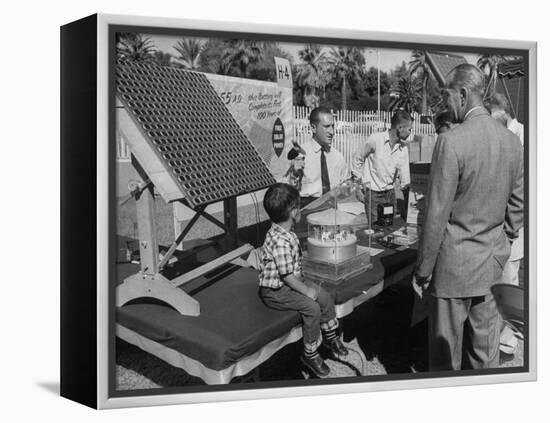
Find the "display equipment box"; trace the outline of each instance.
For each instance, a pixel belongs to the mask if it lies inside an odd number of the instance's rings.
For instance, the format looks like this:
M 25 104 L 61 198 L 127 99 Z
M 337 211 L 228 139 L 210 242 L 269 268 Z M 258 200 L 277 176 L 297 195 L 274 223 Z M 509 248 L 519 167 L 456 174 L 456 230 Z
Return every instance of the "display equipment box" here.
M 370 255 L 368 247 L 357 246 L 357 252 L 355 256 L 345 260 L 336 263 L 310 258 L 306 250 L 303 256 L 303 270 L 305 278 L 319 284 L 325 283 L 338 284 L 345 282 L 346 278 L 350 278 L 362 273 L 370 268 Z

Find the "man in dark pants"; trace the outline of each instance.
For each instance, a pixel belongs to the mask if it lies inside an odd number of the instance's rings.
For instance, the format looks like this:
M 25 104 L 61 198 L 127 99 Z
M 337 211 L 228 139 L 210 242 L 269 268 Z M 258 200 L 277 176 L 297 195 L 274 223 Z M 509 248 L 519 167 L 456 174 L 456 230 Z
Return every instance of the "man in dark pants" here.
M 501 282 L 503 269 L 510 253 L 510 245 L 522 225 L 523 213 L 523 158 L 521 144 L 513 134 L 493 119 L 483 106 L 484 75 L 476 66 L 462 63 L 447 75 L 444 99 L 453 121 L 461 124 L 439 135 L 433 154 L 427 198 L 427 207 L 420 242 L 413 286 L 418 295 L 428 295 L 429 311 L 429 364 L 432 371 L 461 369 L 463 349 L 467 366 L 475 369 L 499 367 L 499 353 L 500 318 L 490 289 L 493 284 Z
M 354 154 L 352 161 L 352 175 L 366 185 L 365 200 L 365 212 L 371 224 L 377 222 L 377 205 L 386 203 L 393 205 L 394 211 L 396 207 L 395 184 L 399 176 L 402 190 L 407 189 L 410 183 L 409 155 L 408 148 L 404 142 L 409 136 L 412 128 L 412 119 L 409 113 L 399 110 L 392 116 L 391 127 L 388 131 L 375 133 L 369 136 L 366 141 Z

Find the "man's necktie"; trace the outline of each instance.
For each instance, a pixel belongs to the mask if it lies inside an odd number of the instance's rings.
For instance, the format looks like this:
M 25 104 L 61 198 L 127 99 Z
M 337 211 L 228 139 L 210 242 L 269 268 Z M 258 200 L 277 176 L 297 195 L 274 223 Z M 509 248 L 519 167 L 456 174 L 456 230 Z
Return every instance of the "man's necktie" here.
M 321 149 L 321 175 L 322 189 L 322 193 L 323 195 L 329 191 L 330 191 L 330 181 L 329 176 L 326 159 L 325 153 L 325 149 Z

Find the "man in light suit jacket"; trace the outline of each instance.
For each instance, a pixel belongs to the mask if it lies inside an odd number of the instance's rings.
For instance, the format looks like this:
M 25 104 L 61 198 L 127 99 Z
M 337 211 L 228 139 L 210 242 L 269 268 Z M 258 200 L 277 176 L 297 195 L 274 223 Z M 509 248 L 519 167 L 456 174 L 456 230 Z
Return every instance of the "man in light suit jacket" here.
M 501 282 L 503 269 L 510 253 L 510 245 L 523 223 L 523 159 L 521 143 L 513 134 L 493 119 L 483 106 L 484 76 L 478 68 L 469 64 L 462 64 L 453 69 L 447 77 L 444 98 L 453 121 L 461 124 L 439 136 L 433 154 L 427 198 L 427 207 L 420 241 L 417 265 L 413 279 L 413 287 L 420 296 L 427 294 L 429 306 L 429 358 L 430 370 L 460 370 L 463 361 L 462 352 L 467 366 L 475 369 L 499 367 L 499 338 L 501 322 L 490 288 L 493 284 Z

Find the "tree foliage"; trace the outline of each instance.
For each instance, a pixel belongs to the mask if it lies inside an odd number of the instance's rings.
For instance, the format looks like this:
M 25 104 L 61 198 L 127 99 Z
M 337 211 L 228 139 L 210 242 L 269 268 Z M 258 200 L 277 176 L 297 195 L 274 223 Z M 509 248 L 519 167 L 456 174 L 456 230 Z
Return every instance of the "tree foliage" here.
M 224 75 L 229 75 L 230 71 L 230 64 L 223 63 L 221 59 L 226 47 L 226 42 L 220 39 L 212 38 L 205 41 L 201 55 L 199 59 L 199 70 L 203 72 Z
M 260 43 L 256 41 L 250 40 L 233 39 L 228 41 L 225 49 L 221 57 L 221 61 L 224 65 L 224 69 L 229 69 L 232 74 L 245 78 L 248 78 L 248 70 L 250 65 L 257 63 L 262 60 L 261 49 Z
M 330 80 L 330 66 L 328 62 L 327 57 L 319 45 L 309 44 L 297 53 L 302 63 L 298 64 L 294 70 L 296 86 L 301 92 L 304 105 L 311 106 L 318 105 L 321 98 L 324 97 L 325 89 Z
M 428 89 L 430 81 L 434 81 L 435 78 L 428 64 L 426 54 L 427 52 L 423 50 L 413 50 L 408 70 L 412 78 L 418 78 L 421 82 L 421 114 L 428 114 Z
M 117 59 L 122 61 L 141 62 L 149 63 L 154 61 L 154 53 L 156 49 L 153 42 L 150 37 L 146 37 L 141 34 L 129 33 L 119 33 L 117 45 Z
M 378 68 L 371 66 L 365 73 L 363 79 L 363 83 L 364 91 L 370 96 L 376 96 L 378 93 Z M 386 72 L 380 70 L 380 95 L 383 96 L 390 90 L 391 85 L 391 80 L 390 75 Z
M 171 54 L 163 52 L 163 51 L 158 50 L 153 53 L 153 62 L 160 66 L 171 66 L 173 58 Z
M 277 78 L 275 63 L 275 57 L 283 58 L 288 60 L 292 68 L 293 59 L 291 55 L 280 47 L 278 43 L 270 42 L 264 42 L 261 46 L 261 59 L 255 63 L 251 64 L 248 71 L 250 78 L 260 80 L 276 82 Z
M 409 75 L 402 76 L 392 88 L 393 99 L 389 106 L 390 111 L 399 109 L 403 109 L 411 113 L 418 110 L 418 105 L 422 100 L 422 83 L 417 79 Z
M 347 103 L 348 89 L 351 89 L 356 95 L 362 82 L 364 74 L 363 69 L 365 62 L 363 54 L 363 49 L 356 47 L 346 47 L 340 46 L 331 49 L 329 54 L 328 63 L 332 74 L 341 92 L 341 101 L 340 105 L 342 110 L 347 110 Z
M 177 41 L 177 42 L 174 48 L 179 54 L 176 58 L 176 63 L 186 69 L 191 70 L 199 70 L 200 68 L 201 55 L 203 51 L 204 46 L 204 42 L 202 40 L 195 38 L 185 38 Z
M 151 39 L 143 35 L 130 33 L 116 33 L 118 59 L 155 63 L 162 66 L 176 66 L 196 71 L 276 82 L 277 80 L 274 57 L 282 57 L 288 59 L 291 65 L 293 77 L 293 104 L 313 107 L 323 105 L 333 109 L 376 110 L 378 106 L 378 83 L 380 77 L 380 108 L 386 110 L 402 107 L 410 111 L 425 111 L 430 107 L 435 111 L 438 99 L 438 90 L 425 60 L 425 51 L 414 51 L 408 64 L 404 61 L 387 72 L 378 70 L 374 65 L 367 68 L 362 48 L 346 46 L 326 48 L 313 44 L 306 45 L 299 51 L 296 59 L 275 42 L 228 39 L 186 37 L 178 39 L 173 47 L 177 53 L 173 55 L 156 49 Z M 484 61 L 480 59 L 479 66 L 492 66 L 491 60 Z

